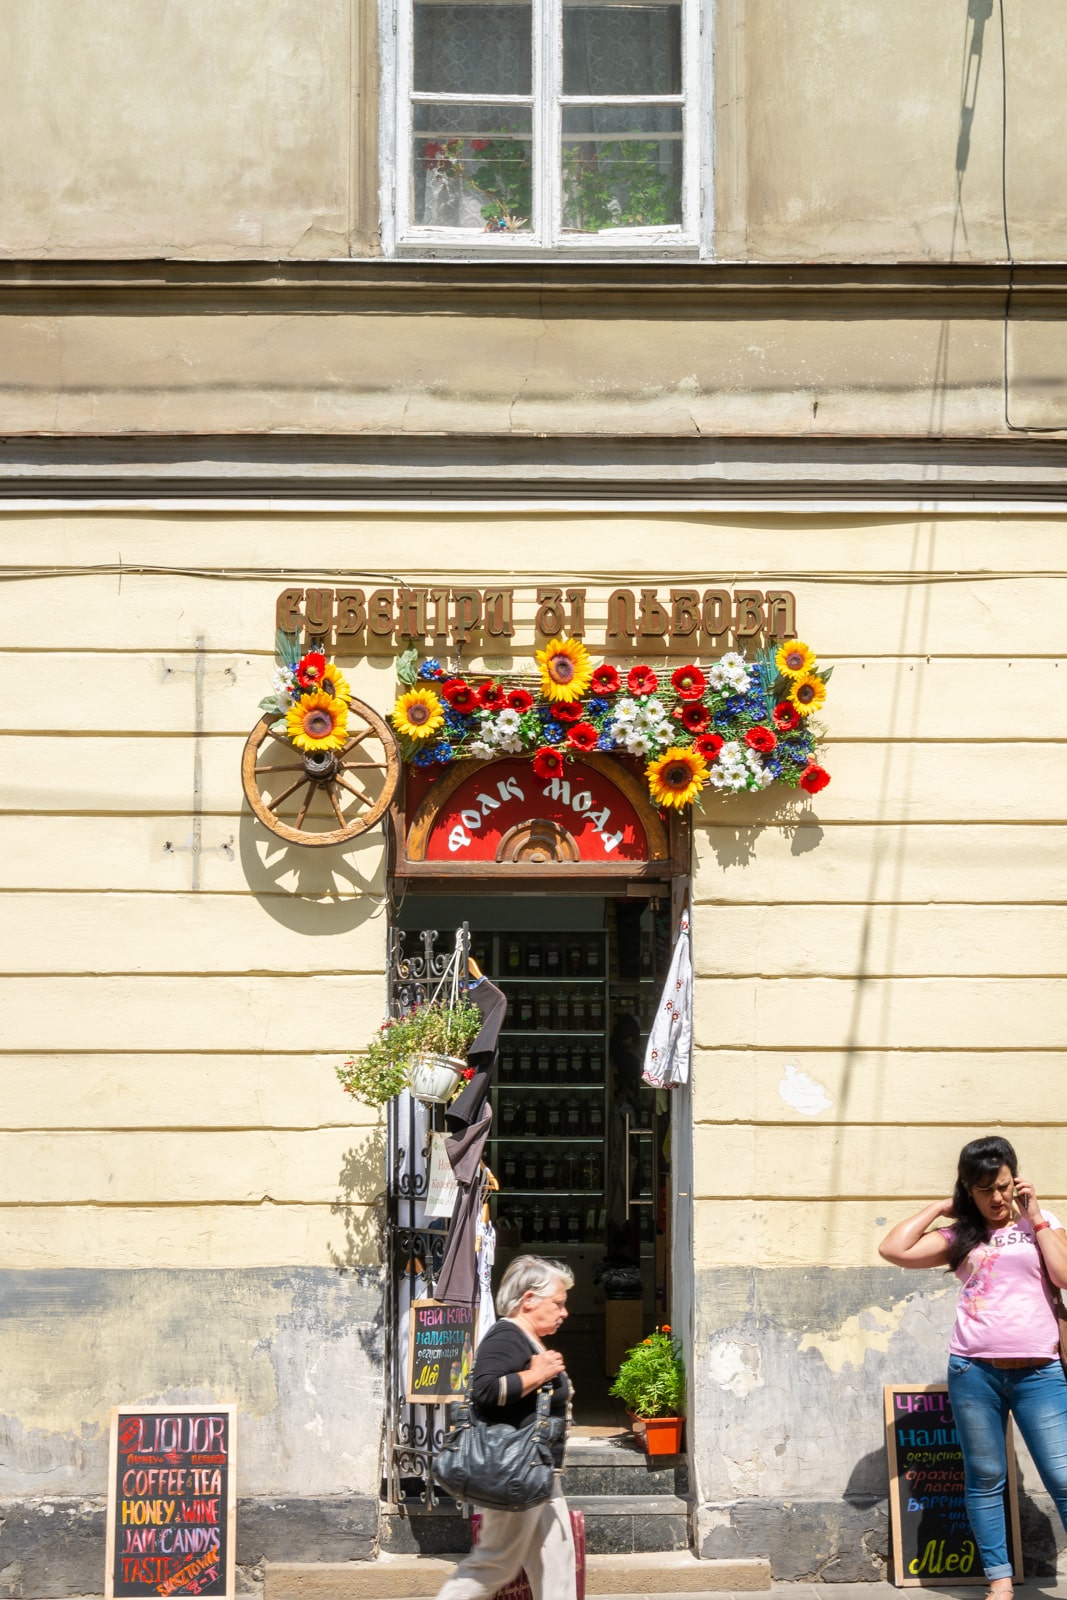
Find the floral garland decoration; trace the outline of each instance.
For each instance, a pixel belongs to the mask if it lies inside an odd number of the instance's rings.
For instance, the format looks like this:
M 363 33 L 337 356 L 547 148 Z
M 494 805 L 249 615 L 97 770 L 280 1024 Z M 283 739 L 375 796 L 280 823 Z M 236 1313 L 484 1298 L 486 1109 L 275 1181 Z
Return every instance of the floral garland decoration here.
M 390 713 L 405 759 L 420 767 L 508 755 L 531 756 L 535 774 L 547 780 L 562 776 L 566 761 L 590 752 L 609 752 L 643 759 L 650 797 L 659 807 L 688 808 L 707 786 L 726 793 L 759 791 L 777 783 L 815 795 L 829 783 L 830 775 L 816 760 L 824 730 L 814 717 L 824 703 L 832 668 L 822 670 L 809 646 L 796 638 L 760 652 L 755 661 L 730 651 L 706 669 L 692 662 L 662 675 L 645 663 L 621 670 L 606 662 L 594 667 L 582 640 L 555 638 L 536 654 L 540 685 L 510 685 L 488 676 L 476 683 L 462 675 L 449 675 L 435 658 L 417 664 L 417 651 L 409 650 L 398 659 L 398 676 L 405 687 Z
M 277 715 L 269 727 L 272 733 L 285 737 L 302 753 L 343 749 L 347 739 L 349 684 L 333 660 L 327 661 L 324 653 L 313 649 L 302 654 L 293 635 L 278 632 L 277 651 L 281 664 L 272 676 L 272 693 L 259 701 L 260 710 Z

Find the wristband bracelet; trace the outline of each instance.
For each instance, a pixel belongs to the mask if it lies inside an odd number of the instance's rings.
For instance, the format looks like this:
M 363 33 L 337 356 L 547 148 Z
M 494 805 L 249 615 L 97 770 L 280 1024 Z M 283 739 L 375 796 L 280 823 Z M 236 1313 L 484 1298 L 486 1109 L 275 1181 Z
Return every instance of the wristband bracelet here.
M 1035 1234 L 1052 1226 L 1046 1220 L 1039 1220 L 1031 1224 Z

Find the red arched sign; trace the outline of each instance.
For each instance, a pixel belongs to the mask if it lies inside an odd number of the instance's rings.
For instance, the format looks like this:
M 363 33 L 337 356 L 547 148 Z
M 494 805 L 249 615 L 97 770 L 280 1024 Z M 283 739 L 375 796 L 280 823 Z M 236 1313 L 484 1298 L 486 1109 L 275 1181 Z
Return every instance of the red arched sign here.
M 442 863 L 572 861 L 590 862 L 649 861 L 651 853 L 645 829 L 632 801 L 602 772 L 581 761 L 567 762 L 563 778 L 547 780 L 536 777 L 530 760 L 503 760 L 489 763 L 464 776 L 436 811 L 427 834 L 422 859 Z

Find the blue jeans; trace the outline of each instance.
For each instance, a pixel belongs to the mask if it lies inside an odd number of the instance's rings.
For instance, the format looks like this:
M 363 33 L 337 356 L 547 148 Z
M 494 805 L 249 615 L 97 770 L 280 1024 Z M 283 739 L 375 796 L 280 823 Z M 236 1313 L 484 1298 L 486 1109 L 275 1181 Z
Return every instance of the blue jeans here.
M 1006 1423 L 1010 1412 L 1040 1475 L 1067 1529 L 1067 1381 L 1059 1359 L 1032 1369 L 1001 1369 L 986 1360 L 949 1356 L 948 1389 L 964 1460 L 966 1508 L 987 1579 L 1013 1576 L 1008 1553 L 1004 1496 L 1007 1476 Z

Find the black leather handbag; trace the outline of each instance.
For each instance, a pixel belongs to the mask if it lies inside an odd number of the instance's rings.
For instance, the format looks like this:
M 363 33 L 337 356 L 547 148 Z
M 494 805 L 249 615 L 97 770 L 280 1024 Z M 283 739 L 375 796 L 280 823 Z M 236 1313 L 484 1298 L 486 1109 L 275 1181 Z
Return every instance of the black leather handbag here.
M 433 1463 L 434 1477 L 455 1500 L 483 1508 L 518 1511 L 543 1503 L 551 1497 L 555 1472 L 553 1448 L 565 1436 L 565 1419 L 549 1415 L 552 1385 L 539 1388 L 535 1414 L 519 1428 L 503 1423 L 488 1423 L 473 1413 L 468 1399 L 451 1403 L 451 1429 Z

